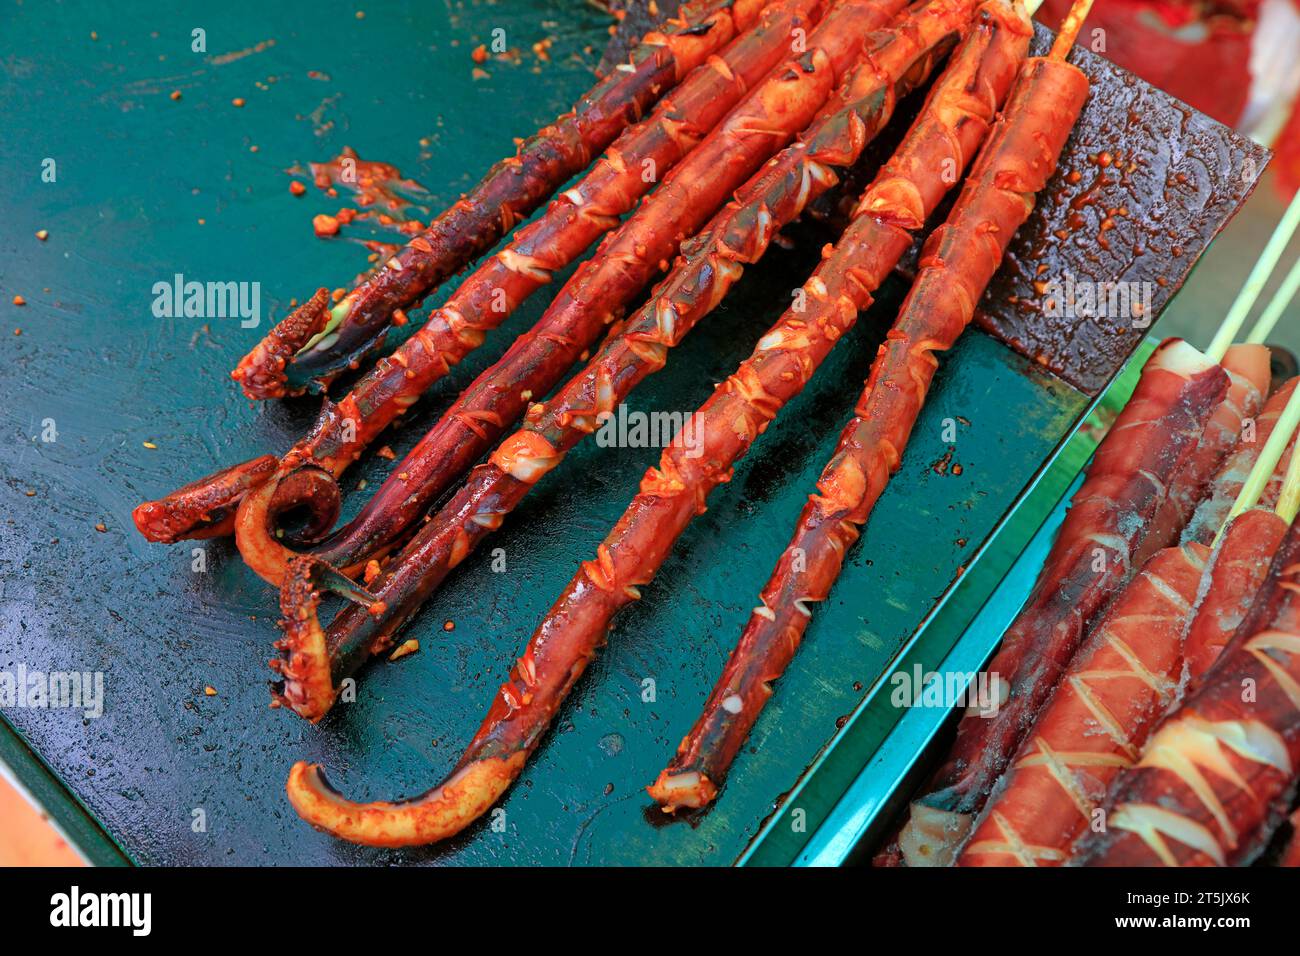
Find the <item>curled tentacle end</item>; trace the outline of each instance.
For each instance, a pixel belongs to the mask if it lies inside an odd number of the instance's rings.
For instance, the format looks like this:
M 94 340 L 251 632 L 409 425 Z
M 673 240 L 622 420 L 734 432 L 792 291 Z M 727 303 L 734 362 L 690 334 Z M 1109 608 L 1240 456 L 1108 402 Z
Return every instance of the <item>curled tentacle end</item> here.
M 477 758 L 458 770 L 444 782 L 421 796 L 406 801 L 358 803 L 346 799 L 329 785 L 319 765 L 298 762 L 292 768 L 286 786 L 288 798 L 301 819 L 343 840 L 368 846 L 395 847 L 426 845 L 454 836 L 486 812 L 517 777 L 527 758 L 526 751 L 517 751 L 505 757 Z
M 283 678 L 276 686 L 273 703 L 286 707 L 313 723 L 317 722 L 333 707 L 338 691 L 334 684 L 327 640 L 318 615 L 322 587 L 360 603 L 372 606 L 378 602 L 373 596 L 325 563 L 309 556 L 300 556 L 289 561 L 280 597 L 284 636 L 274 644 L 282 654 L 270 666 Z
M 659 804 L 664 813 L 674 813 L 681 809 L 699 809 L 708 805 L 716 798 L 718 791 L 713 782 L 704 774 L 698 771 L 674 771 L 670 768 L 662 771 L 655 783 L 646 788 L 651 797 Z
M 277 689 L 275 700 L 313 723 L 319 721 L 331 707 L 337 695 L 332 678 L 326 639 L 317 614 L 321 596 L 316 583 L 315 562 L 308 558 L 299 558 L 291 562 L 281 593 L 282 627 L 285 636 L 275 643 L 282 656 L 271 665 L 283 678 Z
M 233 525 L 240 554 L 251 569 L 270 584 L 280 587 L 287 577 L 287 566 L 298 554 L 281 541 L 298 546 L 329 531 L 341 510 L 341 494 L 336 479 L 325 470 L 311 466 L 304 466 L 277 476 L 246 495 L 240 504 Z M 281 536 L 277 529 L 280 516 L 292 511 L 306 511 L 307 524 L 298 535 Z
M 268 400 L 302 392 L 289 389 L 285 370 L 288 363 L 311 339 L 325 328 L 330 318 L 329 291 L 322 287 L 308 300 L 275 326 L 261 342 L 241 360 L 231 374 L 232 378 L 241 383 L 244 394 L 251 400 Z

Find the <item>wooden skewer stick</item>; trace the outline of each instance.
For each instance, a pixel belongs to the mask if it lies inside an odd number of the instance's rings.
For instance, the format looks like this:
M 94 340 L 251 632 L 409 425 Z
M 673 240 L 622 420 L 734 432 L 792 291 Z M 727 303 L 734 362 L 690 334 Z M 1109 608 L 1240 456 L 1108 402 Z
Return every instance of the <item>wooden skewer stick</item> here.
M 1224 528 L 1239 514 L 1255 504 L 1264 490 L 1300 422 L 1300 388 L 1297 388 L 1283 410 L 1257 460 L 1242 487 L 1215 539 L 1216 546 L 1222 536 Z M 1289 472 L 1298 468 L 1294 459 L 1288 467 L 1288 481 L 1290 477 Z M 1279 501 L 1279 515 L 1281 506 Z
M 1245 342 L 1253 344 L 1263 344 L 1272 331 L 1278 321 L 1300 289 L 1300 257 L 1291 268 L 1284 280 L 1247 337 Z
M 1217 362 L 1221 360 L 1228 347 L 1235 339 L 1300 222 L 1300 193 L 1291 202 L 1229 311 L 1206 352 L 1208 357 Z
M 1279 499 L 1275 511 L 1288 525 L 1292 523 L 1300 509 L 1300 454 L 1293 450 L 1284 479 Z
M 1033 17 L 1041 6 L 1044 0 L 1025 0 L 1023 6 L 1029 17 Z
M 1049 54 L 1049 59 L 1060 60 L 1065 60 L 1076 39 L 1079 32 L 1090 11 L 1094 0 L 1075 0 L 1059 31 Z

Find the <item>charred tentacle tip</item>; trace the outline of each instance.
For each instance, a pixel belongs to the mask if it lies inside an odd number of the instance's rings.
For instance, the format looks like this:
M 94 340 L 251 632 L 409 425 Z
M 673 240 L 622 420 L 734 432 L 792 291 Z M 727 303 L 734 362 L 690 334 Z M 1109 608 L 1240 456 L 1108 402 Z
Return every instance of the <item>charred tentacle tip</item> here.
M 651 797 L 659 804 L 663 812 L 670 814 L 682 809 L 698 809 L 708 806 L 717 797 L 718 789 L 708 776 L 699 771 L 692 770 L 686 771 L 669 768 L 662 771 L 657 780 L 646 788 Z
M 395 847 L 426 845 L 454 836 L 487 811 L 516 778 L 524 765 L 527 755 L 526 751 L 516 751 L 508 756 L 475 759 L 456 770 L 448 779 L 419 797 L 404 801 L 357 803 L 344 798 L 327 782 L 320 766 L 299 761 L 292 768 L 286 784 L 288 799 L 300 817 L 315 827 L 347 841 L 370 846 Z
M 251 400 L 265 400 L 299 393 L 289 389 L 285 369 L 294 356 L 316 335 L 325 329 L 330 317 L 328 290 L 322 287 L 309 299 L 274 327 L 263 340 L 239 362 L 231 377 L 241 383 L 244 394 Z
M 378 603 L 372 595 L 322 561 L 309 556 L 300 556 L 289 562 L 281 594 L 282 628 L 285 634 L 275 645 L 282 655 L 271 662 L 271 668 L 283 678 L 275 686 L 273 703 L 290 709 L 311 722 L 318 722 L 328 711 L 338 695 L 333 681 L 328 644 L 317 613 L 322 589 L 329 590 L 368 606 Z
M 248 492 L 264 484 L 275 472 L 278 460 L 270 454 L 224 469 L 186 485 L 162 499 L 142 503 L 132 511 L 133 520 L 140 533 L 150 541 L 169 544 L 186 538 L 207 538 L 231 533 L 236 508 Z

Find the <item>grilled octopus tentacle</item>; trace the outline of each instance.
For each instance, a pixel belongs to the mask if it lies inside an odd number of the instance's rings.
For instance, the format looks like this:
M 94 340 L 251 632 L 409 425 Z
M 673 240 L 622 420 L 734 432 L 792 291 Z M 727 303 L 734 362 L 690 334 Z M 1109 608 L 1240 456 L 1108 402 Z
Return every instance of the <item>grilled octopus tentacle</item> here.
M 326 306 L 329 300 L 329 291 L 321 287 L 311 298 L 282 321 L 243 359 L 231 374 L 234 379 L 242 382 L 246 393 L 251 396 L 274 394 L 282 377 L 285 366 L 309 340 L 323 330 L 329 320 L 330 313 Z
M 661 103 L 650 119 L 627 132 L 584 179 L 558 197 L 539 220 L 518 232 L 508 247 L 478 267 L 414 337 L 373 368 L 339 404 L 336 416 L 353 424 L 349 435 L 318 431 L 291 453 L 339 473 L 398 415 L 465 356 L 522 301 L 620 220 L 654 182 L 647 172 L 668 173 L 661 187 L 626 226 L 612 232 L 598 254 L 565 285 L 534 331 L 518 340 L 501 361 L 479 376 L 393 472 L 358 518 L 310 552 L 340 567 L 353 567 L 387 550 L 517 417 L 532 394 L 545 394 L 677 248 L 678 237 L 691 233 L 739 181 L 741 164 L 766 158 L 750 155 L 758 140 L 751 137 L 745 149 L 726 149 L 730 136 L 704 137 L 722 123 L 735 133 L 755 116 L 742 105 L 730 119 L 727 111 L 787 60 L 791 32 L 817 20 L 822 0 L 775 0 L 755 28 L 701 67 Z M 293 552 L 268 539 L 273 529 L 260 519 L 245 524 L 255 572 L 277 585 Z M 262 540 L 254 540 L 252 528 L 264 528 Z
M 705 0 L 686 4 L 662 30 L 647 34 L 626 62 L 609 73 L 568 112 L 519 145 L 516 155 L 496 164 L 472 190 L 438 216 L 427 229 L 353 289 L 331 311 L 327 327 L 286 365 L 268 361 L 256 348 L 234 372 L 250 398 L 259 399 L 301 393 L 311 385 L 319 387 L 350 367 L 355 367 L 381 343 L 396 310 L 410 306 L 489 247 L 535 209 L 564 182 L 585 168 L 624 128 L 638 121 L 650 105 L 757 16 L 766 0 Z
M 894 57 L 880 55 L 894 44 L 881 37 L 859 73 L 852 78 L 875 91 L 871 96 L 830 112 L 799 146 L 784 154 L 740 192 L 737 199 L 692 248 L 640 317 L 626 326 L 621 339 L 606 347 L 640 365 L 642 377 L 663 363 L 663 350 L 685 332 L 681 324 L 693 322 L 716 305 L 739 266 L 721 269 L 728 262 L 745 262 L 803 208 L 810 191 L 798 185 L 811 182 L 801 170 L 823 162 L 851 164 L 892 107 L 896 83 L 920 82 L 951 38 L 973 15 L 973 4 L 938 2 L 912 11 L 892 37 L 900 37 Z M 542 623 L 497 696 L 480 729 L 447 782 L 414 800 L 399 804 L 353 804 L 327 789 L 317 768 L 299 763 L 288 781 L 289 797 L 299 814 L 313 824 L 354 842 L 388 845 L 428 842 L 452 835 L 486 809 L 513 781 L 595 652 L 597 642 L 573 635 L 604 634 L 555 612 Z M 521 484 L 545 470 L 544 463 L 554 446 L 538 431 L 531 440 L 522 432 L 510 459 L 502 459 L 500 449 L 492 464 Z M 556 606 L 600 610 L 608 599 L 608 567 L 601 559 L 587 563 Z M 598 357 L 573 400 L 584 395 L 606 401 L 602 390 L 613 385 Z M 488 529 L 499 522 L 500 497 L 480 499 L 466 521 Z M 450 560 L 463 558 L 470 543 L 452 534 Z M 572 418 L 586 419 L 586 406 L 560 404 Z M 573 442 L 586 432 L 579 424 Z M 833 143 L 836 159 L 827 159 Z
M 656 97 L 680 75 L 699 66 L 678 97 L 671 96 L 646 121 L 633 126 L 587 177 L 566 192 L 538 222 L 520 231 L 512 245 L 475 272 L 442 309 L 430 317 L 427 334 L 419 334 L 378 363 L 336 407 L 327 402 L 315 427 L 285 457 L 288 463 L 310 462 L 339 476 L 376 436 L 481 339 L 478 316 L 494 314 L 500 304 L 497 289 L 508 296 L 525 296 L 538 271 L 528 264 L 541 257 L 556 269 L 568 263 L 602 232 L 610 229 L 643 188 L 641 168 L 623 169 L 622 157 L 659 160 L 659 173 L 673 164 L 675 151 L 689 148 L 693 137 L 726 109 L 771 55 L 774 34 L 804 22 L 799 15 L 764 14 L 760 26 L 716 57 L 715 52 L 754 21 L 768 0 L 710 0 L 702 7 L 687 7 L 664 34 L 651 36 L 647 56 L 634 55 L 631 64 L 618 68 L 576 112 L 522 146 L 520 158 L 497 165 L 481 187 L 490 191 L 538 189 L 537 175 L 557 177 L 551 190 L 588 162 L 583 149 L 579 168 L 556 167 L 580 157 L 546 153 L 556 135 L 566 144 L 587 112 L 611 139 L 617 130 L 635 123 L 643 111 L 638 96 Z M 486 213 L 490 229 L 508 229 L 516 216 L 508 202 L 479 195 L 479 201 L 462 200 L 431 228 L 433 238 L 415 237 L 406 249 L 334 307 L 323 330 L 316 320 L 294 322 L 254 350 L 233 374 L 258 398 L 284 393 L 284 355 L 310 328 L 323 334 L 341 313 L 387 323 L 390 311 L 410 304 L 439 280 L 447 252 L 465 244 L 444 246 L 448 233 L 464 232 Z M 172 517 L 162 530 L 168 541 L 213 532 L 197 514 L 189 527 L 181 519 L 186 510 L 165 499 L 142 506 L 150 513 L 168 509 Z M 238 506 L 244 489 L 227 487 L 219 473 L 184 489 L 188 497 L 220 498 L 223 509 Z M 280 559 L 276 581 L 292 552 L 263 547 L 259 553 Z M 798 14 L 810 0 L 779 0 Z M 139 530 L 154 541 L 153 524 L 146 522 Z M 697 115 L 688 112 L 702 101 L 708 106 Z M 753 33 L 763 35 L 756 52 Z M 230 532 L 226 521 L 218 533 Z
M 390 637 L 447 576 L 579 441 L 596 428 L 600 414 L 611 410 L 642 380 L 663 366 L 668 353 L 700 319 L 709 314 L 739 277 L 744 264 L 757 261 L 780 229 L 837 180 L 834 168 L 851 165 L 892 113 L 897 94 L 920 84 L 974 13 L 972 0 L 935 0 L 909 9 L 896 28 L 870 36 L 858 69 L 849 71 L 856 45 L 842 42 L 844 24 L 829 16 L 808 39 L 813 49 L 797 61 L 799 65 L 756 91 L 756 109 L 771 114 L 765 122 L 746 121 L 748 135 L 801 125 L 808 119 L 789 114 L 796 100 L 823 102 L 830 76 L 849 72 L 839 93 L 800 142 L 788 148 L 754 176 L 701 233 L 683 247 L 683 259 L 647 303 L 610 338 L 588 364 L 547 403 L 532 406 L 523 427 L 505 440 L 411 541 L 373 584 L 387 611 L 376 617 L 363 617 L 348 609 L 331 625 L 329 631 L 366 644 L 353 630 Z M 837 69 L 818 42 L 840 56 Z

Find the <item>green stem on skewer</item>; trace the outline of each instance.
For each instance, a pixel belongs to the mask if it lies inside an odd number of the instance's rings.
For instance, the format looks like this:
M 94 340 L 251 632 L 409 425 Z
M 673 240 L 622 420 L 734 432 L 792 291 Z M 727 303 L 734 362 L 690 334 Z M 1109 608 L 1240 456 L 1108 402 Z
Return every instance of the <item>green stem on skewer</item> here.
M 1076 0 L 1062 24 L 1049 54 L 1049 59 L 1058 60 L 1064 60 L 1072 47 L 1093 5 L 1093 0 Z M 1035 10 L 1029 9 L 1031 16 Z
M 1282 218 L 1206 352 L 1212 361 L 1220 361 L 1230 345 L 1235 339 L 1300 222 L 1300 193 L 1297 193 Z
M 1296 389 L 1288 401 L 1252 469 L 1242 487 L 1215 539 L 1216 546 L 1224 530 L 1235 517 L 1255 504 L 1270 480 L 1275 469 L 1300 422 L 1300 389 Z M 1293 461 L 1289 471 L 1296 467 Z
M 1246 338 L 1247 343 L 1262 344 L 1270 334 L 1278 321 L 1300 289 L 1300 259 L 1296 260 L 1275 294 Z
M 1300 455 L 1293 450 L 1284 479 L 1279 499 L 1275 511 L 1288 525 L 1293 522 L 1300 508 Z

